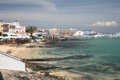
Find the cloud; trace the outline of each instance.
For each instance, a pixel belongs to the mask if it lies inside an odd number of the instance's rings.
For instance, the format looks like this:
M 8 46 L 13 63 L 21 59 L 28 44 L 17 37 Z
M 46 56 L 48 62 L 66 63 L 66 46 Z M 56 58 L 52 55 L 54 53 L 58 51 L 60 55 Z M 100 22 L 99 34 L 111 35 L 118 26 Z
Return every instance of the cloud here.
M 41 21 L 50 22 L 61 22 L 59 23 L 64 22 L 73 22 L 86 21 L 84 19 L 80 19 L 83 18 L 85 17 L 81 17 L 84 15 L 80 16 L 82 15 L 70 15 L 60 14 L 62 15 L 55 14 L 41 13 L 33 13 L 35 12 L 31 13 L 27 12 L 22 11 L 24 12 L 19 11 L 15 12 L 11 11 L 5 11 L 0 13 L 0 18 L 3 19 L 7 20 L 8 18 L 9 20 L 12 19 L 29 20 Z
M 55 4 L 49 1 L 45 0 L 41 0 L 37 1 L 39 0 L 34 1 L 32 0 L 30 1 L 36 4 L 40 5 L 45 8 L 52 11 L 56 11 L 57 10 Z M 30 0 L 28 0 L 28 1 L 29 1 Z
M 0 4 L 34 4 L 39 5 L 48 10 L 52 11 L 56 11 L 57 10 L 55 4 L 54 3 L 47 0 L 10 0 L 12 1 L 6 0 L 0 0 Z
M 112 22 L 108 21 L 106 22 L 97 22 L 90 25 L 90 26 L 94 26 L 107 27 L 117 27 L 118 25 L 119 24 L 115 21 L 110 21 Z

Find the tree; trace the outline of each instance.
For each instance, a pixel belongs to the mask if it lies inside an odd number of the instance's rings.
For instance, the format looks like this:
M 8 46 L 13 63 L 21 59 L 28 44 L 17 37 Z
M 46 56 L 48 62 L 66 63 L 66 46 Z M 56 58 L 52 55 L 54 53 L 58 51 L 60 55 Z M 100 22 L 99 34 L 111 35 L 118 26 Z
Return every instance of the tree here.
M 37 28 L 38 27 L 32 26 L 30 26 L 26 28 L 26 32 L 29 33 L 30 33 L 30 37 L 34 38 L 33 37 L 33 34 Z

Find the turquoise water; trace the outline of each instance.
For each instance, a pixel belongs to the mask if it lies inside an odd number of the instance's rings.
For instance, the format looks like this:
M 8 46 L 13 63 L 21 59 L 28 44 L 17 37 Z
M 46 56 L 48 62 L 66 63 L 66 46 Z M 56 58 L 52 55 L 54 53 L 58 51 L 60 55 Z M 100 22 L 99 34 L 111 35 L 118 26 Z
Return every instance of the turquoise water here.
M 62 70 L 67 71 L 71 73 L 80 74 L 81 76 L 81 72 L 83 73 L 87 73 L 92 74 L 93 79 L 89 78 L 89 79 L 87 78 L 86 80 L 111 80 L 120 79 L 119 74 L 120 76 L 120 38 L 86 38 L 87 39 L 72 40 L 64 41 L 56 43 L 55 42 L 52 46 L 54 47 L 50 48 L 38 49 L 35 53 L 40 55 L 37 57 L 43 58 L 47 58 L 51 59 L 50 61 L 46 61 L 47 64 L 52 65 L 56 67 L 55 70 Z M 77 79 L 72 79 L 75 80 L 83 80 L 79 78 L 75 78 Z M 101 78 L 98 79 L 98 77 L 100 77 L 101 74 Z M 39 63 L 41 63 L 40 61 Z M 99 76 L 97 76 L 98 74 Z

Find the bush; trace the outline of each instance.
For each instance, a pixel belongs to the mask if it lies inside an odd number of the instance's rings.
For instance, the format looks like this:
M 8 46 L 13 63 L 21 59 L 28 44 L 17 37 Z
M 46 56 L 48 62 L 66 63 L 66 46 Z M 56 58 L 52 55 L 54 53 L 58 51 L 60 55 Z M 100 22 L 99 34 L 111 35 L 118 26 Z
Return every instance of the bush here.
M 2 33 L 3 37 L 8 36 L 7 34 L 3 34 Z
M 0 36 L 2 36 L 2 32 L 0 32 Z

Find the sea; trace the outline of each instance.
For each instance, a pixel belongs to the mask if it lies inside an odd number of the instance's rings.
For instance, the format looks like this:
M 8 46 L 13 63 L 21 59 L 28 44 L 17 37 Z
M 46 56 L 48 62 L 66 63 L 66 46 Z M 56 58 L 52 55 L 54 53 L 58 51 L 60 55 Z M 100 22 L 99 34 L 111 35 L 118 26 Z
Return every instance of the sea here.
M 64 71 L 63 72 L 64 76 L 68 76 L 65 78 L 67 78 L 66 80 L 103 80 L 120 80 L 120 38 L 110 38 L 107 37 L 103 38 L 82 38 L 69 40 L 53 43 L 52 42 L 51 47 L 41 48 L 39 48 L 33 52 L 32 52 L 34 60 L 36 57 L 36 59 L 40 58 L 41 59 L 48 59 L 48 61 L 33 61 L 33 63 L 37 63 L 40 65 L 48 65 L 53 67 L 50 69 L 58 73 L 59 76 L 59 71 L 60 72 Z M 64 74 L 65 71 L 66 74 Z

